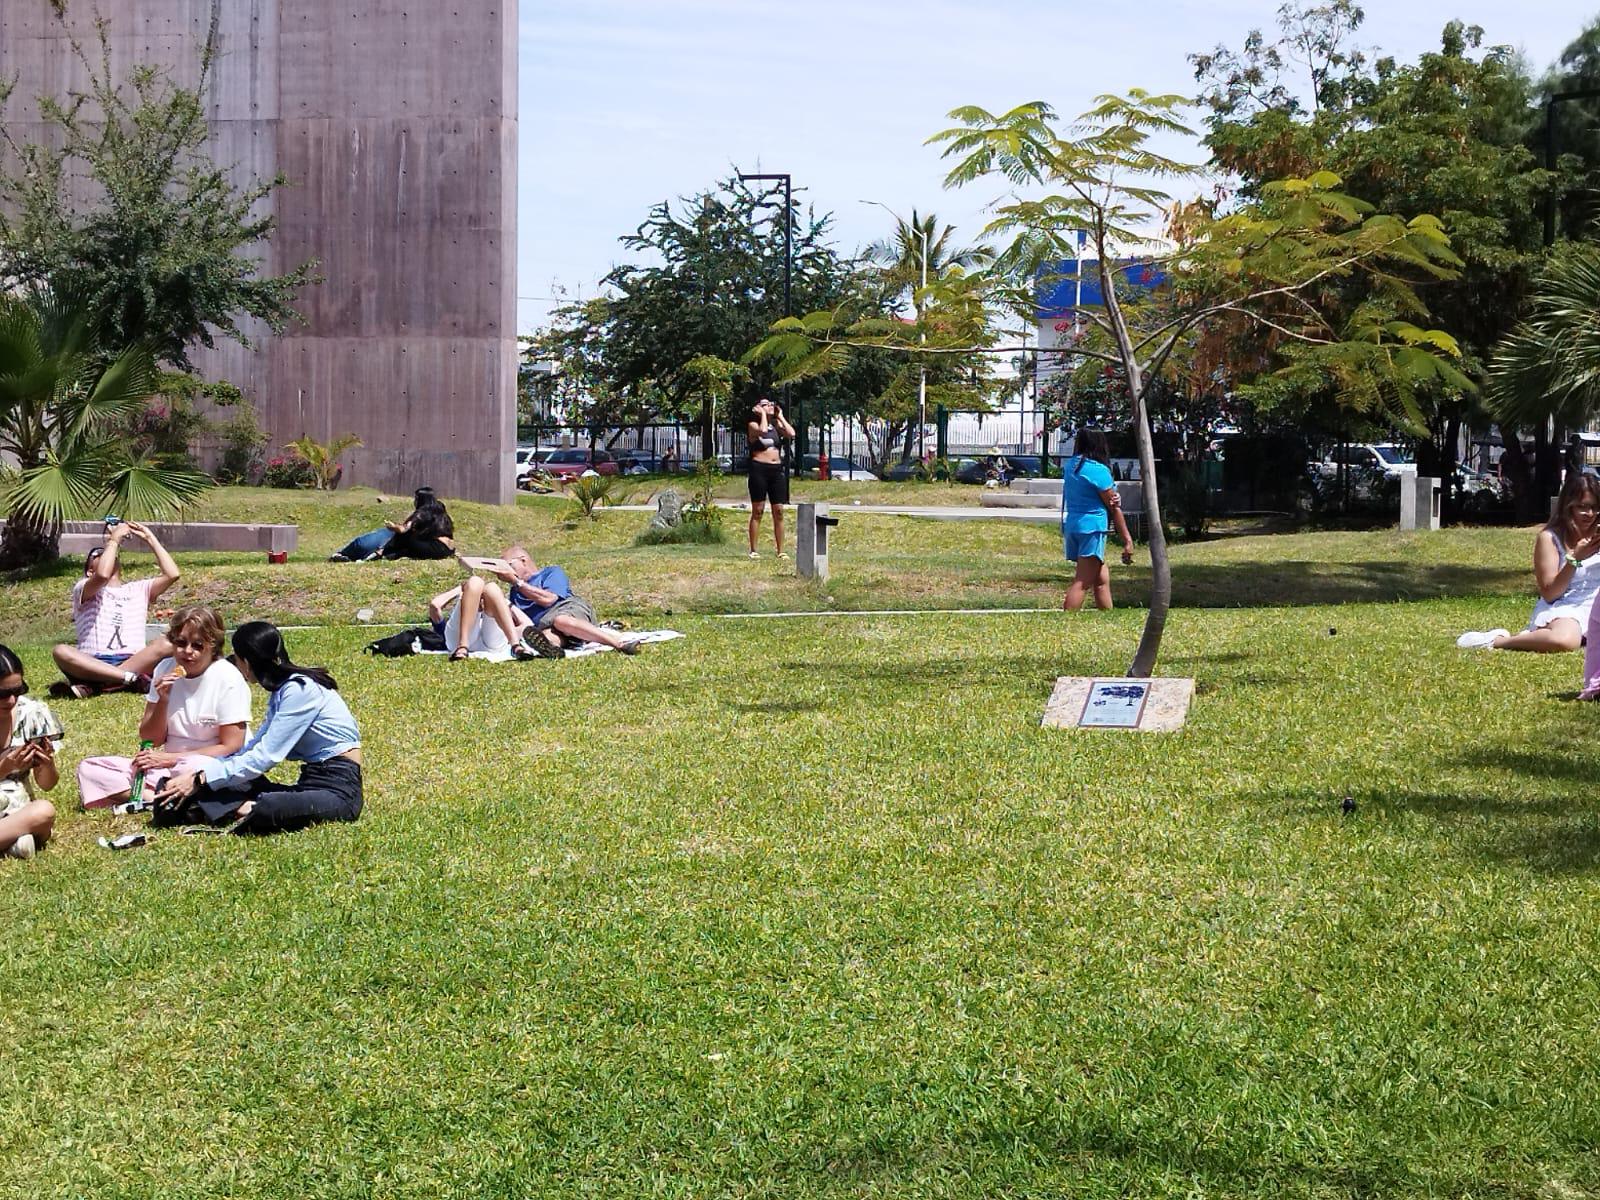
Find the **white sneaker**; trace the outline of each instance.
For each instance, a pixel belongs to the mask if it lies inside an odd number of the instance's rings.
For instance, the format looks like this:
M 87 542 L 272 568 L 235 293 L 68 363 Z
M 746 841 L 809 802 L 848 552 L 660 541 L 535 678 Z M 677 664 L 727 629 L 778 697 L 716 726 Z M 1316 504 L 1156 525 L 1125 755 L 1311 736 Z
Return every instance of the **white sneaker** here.
M 1459 648 L 1472 649 L 1492 649 L 1496 639 L 1511 636 L 1508 630 L 1501 628 L 1487 631 L 1470 631 L 1462 634 L 1457 640 L 1456 644 Z
M 37 850 L 34 835 L 24 834 L 17 838 L 5 853 L 10 857 L 25 860 L 33 858 Z
M 758 552 L 754 551 L 751 551 L 748 556 L 750 560 L 758 560 L 760 556 Z

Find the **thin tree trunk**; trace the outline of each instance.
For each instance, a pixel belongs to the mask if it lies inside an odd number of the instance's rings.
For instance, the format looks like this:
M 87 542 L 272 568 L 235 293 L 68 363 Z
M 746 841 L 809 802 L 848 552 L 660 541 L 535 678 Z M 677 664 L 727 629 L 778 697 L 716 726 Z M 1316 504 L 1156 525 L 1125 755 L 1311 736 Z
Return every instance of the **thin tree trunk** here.
M 1171 577 L 1159 500 L 1152 436 L 1146 400 L 1144 374 L 1131 340 L 1116 292 L 1113 274 L 1105 271 L 1106 253 L 1103 227 L 1097 230 L 1096 241 L 1104 305 L 1117 341 L 1133 402 L 1133 415 L 1140 464 L 1144 509 L 1152 571 L 1152 590 L 1146 621 L 1128 676 L 1143 678 L 1151 676 L 1155 669 L 1171 599 Z
M 1128 675 L 1132 677 L 1149 677 L 1154 673 L 1171 601 L 1171 576 L 1158 493 L 1153 443 L 1142 381 L 1136 384 L 1134 414 L 1144 505 L 1144 519 L 1146 526 L 1152 573 L 1151 597 L 1145 625 Z M 1136 365 L 1130 376 L 1130 385 L 1141 375 Z

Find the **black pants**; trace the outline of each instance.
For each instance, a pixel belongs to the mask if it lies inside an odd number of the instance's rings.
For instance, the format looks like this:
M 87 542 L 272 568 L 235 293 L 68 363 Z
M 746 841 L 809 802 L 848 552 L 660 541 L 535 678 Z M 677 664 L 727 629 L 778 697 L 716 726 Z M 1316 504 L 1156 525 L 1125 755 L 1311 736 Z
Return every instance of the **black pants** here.
M 303 764 L 298 781 L 290 786 L 257 779 L 245 790 L 215 790 L 203 785 L 178 811 L 156 810 L 154 824 L 222 823 L 231 819 L 235 811 L 247 800 L 255 800 L 254 809 L 235 832 L 262 834 L 297 830 L 322 821 L 357 821 L 363 806 L 362 767 L 348 758 L 336 757 L 319 764 Z

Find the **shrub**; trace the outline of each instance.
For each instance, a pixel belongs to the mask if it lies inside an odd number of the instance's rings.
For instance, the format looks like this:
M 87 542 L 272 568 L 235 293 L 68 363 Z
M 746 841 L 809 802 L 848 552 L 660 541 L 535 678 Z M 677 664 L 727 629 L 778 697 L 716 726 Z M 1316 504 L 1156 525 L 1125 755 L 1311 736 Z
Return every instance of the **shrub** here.
M 260 479 L 265 465 L 262 458 L 262 451 L 269 438 L 260 427 L 253 408 L 247 405 L 241 407 L 230 420 L 217 428 L 223 453 L 215 477 L 222 484 L 250 484 Z
M 290 489 L 307 489 L 317 487 L 317 475 L 311 464 L 298 454 L 292 452 L 285 455 L 275 456 L 267 461 L 263 475 L 263 482 L 267 487 Z
M 321 443 L 307 435 L 287 444 L 284 448 L 307 465 L 310 475 L 310 486 L 318 490 L 335 490 L 342 476 L 342 464 L 337 457 L 346 450 L 363 446 L 361 440 L 352 433 L 335 437 L 327 443 Z
M 682 506 L 677 524 L 662 527 L 653 523 L 635 538 L 635 545 L 690 544 L 720 544 L 726 540 L 723 526 L 724 512 L 715 502 L 714 485 L 718 476 L 714 462 L 702 462 L 696 472 L 695 494 Z
M 597 510 L 610 503 L 624 503 L 626 499 L 622 477 L 596 474 L 579 476 L 571 485 L 568 491 L 570 502 L 568 520 L 588 519 L 593 521 Z
M 634 544 L 640 546 L 677 544 L 719 544 L 725 541 L 725 533 L 719 524 L 682 521 L 676 525 L 664 527 L 648 527 L 635 537 Z

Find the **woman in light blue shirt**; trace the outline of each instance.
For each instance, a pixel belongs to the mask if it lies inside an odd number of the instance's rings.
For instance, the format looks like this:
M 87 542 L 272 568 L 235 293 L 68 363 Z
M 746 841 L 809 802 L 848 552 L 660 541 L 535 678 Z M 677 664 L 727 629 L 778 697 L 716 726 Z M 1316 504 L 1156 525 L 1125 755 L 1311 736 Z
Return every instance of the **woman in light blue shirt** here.
M 324 820 L 356 821 L 363 805 L 360 734 L 331 674 L 322 669 L 293 664 L 277 627 L 260 621 L 242 625 L 231 638 L 238 666 L 247 679 L 259 683 L 270 696 L 265 718 L 253 738 L 238 752 L 192 773 L 173 775 L 157 798 L 156 823 L 174 824 L 199 816 L 211 824 L 234 820 L 233 832 L 266 833 L 299 829 Z M 291 785 L 268 782 L 266 773 L 288 759 L 303 763 L 298 781 Z
M 1104 432 L 1086 428 L 1077 433 L 1074 458 L 1064 464 L 1062 503 L 1063 548 L 1066 559 L 1075 563 L 1075 575 L 1065 594 L 1063 608 L 1068 611 L 1079 611 L 1091 589 L 1097 609 L 1112 609 L 1109 569 L 1105 557 L 1109 518 L 1114 524 L 1124 547 L 1121 556 L 1124 565 L 1132 563 L 1132 543 L 1109 466 L 1109 446 Z

